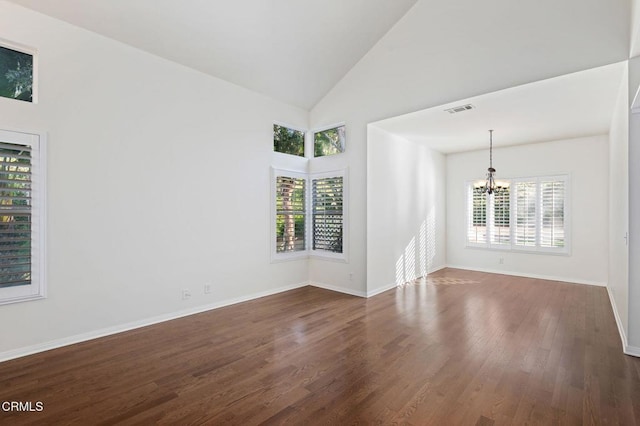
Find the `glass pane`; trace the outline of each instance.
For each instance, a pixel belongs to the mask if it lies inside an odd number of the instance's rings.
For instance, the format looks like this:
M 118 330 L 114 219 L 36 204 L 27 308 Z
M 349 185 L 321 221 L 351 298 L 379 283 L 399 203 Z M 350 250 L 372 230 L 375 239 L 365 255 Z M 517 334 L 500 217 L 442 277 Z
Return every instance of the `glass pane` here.
M 282 176 L 276 177 L 276 252 L 304 251 L 306 249 L 305 238 L 305 211 L 306 207 L 305 194 L 305 179 Z
M 24 53 L 3 47 L 0 47 L 0 96 L 15 99 L 32 102 L 33 78 L 33 56 L 29 54 Z
M 487 243 L 487 197 L 482 186 L 485 182 L 478 182 L 470 186 L 471 208 L 471 214 L 467 238 L 468 242 L 475 243 Z
M 516 219 L 515 244 L 519 246 L 536 247 L 536 186 L 535 182 L 518 182 L 516 185 Z
M 273 125 L 274 152 L 277 152 L 304 157 L 304 132 L 277 125 Z
M 343 253 L 343 177 L 330 177 L 332 178 L 313 179 L 313 250 L 323 250 L 338 253 Z
M 342 126 L 314 133 L 314 157 L 317 157 L 341 153 L 345 151 L 345 143 L 346 139 L 345 134 L 346 126 Z
M 565 188 L 564 181 L 542 181 L 541 186 L 542 198 L 541 239 L 540 243 L 542 247 L 552 247 L 561 248 L 565 246 L 564 215 L 564 208 Z
M 502 183 L 497 186 L 495 191 L 493 194 L 493 215 L 492 244 L 509 244 L 511 239 L 510 232 L 510 189 L 508 183 Z

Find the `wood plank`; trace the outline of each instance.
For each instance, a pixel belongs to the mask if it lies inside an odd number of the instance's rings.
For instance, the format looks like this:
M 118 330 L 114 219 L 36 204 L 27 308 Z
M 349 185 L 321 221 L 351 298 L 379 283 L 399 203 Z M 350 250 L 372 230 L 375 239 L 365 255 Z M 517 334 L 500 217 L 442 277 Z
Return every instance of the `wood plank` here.
M 307 287 L 15 360 L 0 363 L 0 401 L 43 401 L 43 412 L 0 412 L 0 424 L 139 424 L 396 424 L 419 425 L 466 424 L 488 425 L 515 424 L 637 424 L 640 420 L 640 359 L 624 355 L 605 288 L 452 269 L 444 270 L 368 299 Z

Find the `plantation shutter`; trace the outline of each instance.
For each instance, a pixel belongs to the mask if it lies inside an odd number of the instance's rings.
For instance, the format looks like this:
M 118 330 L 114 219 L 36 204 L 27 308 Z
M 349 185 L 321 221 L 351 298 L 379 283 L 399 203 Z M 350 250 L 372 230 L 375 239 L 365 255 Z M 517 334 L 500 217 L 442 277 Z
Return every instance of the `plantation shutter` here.
M 515 245 L 525 247 L 536 247 L 536 182 L 515 182 L 515 193 Z
M 343 191 L 343 184 L 344 180 L 342 176 L 313 179 L 312 184 L 312 205 L 313 227 L 313 249 L 339 253 L 343 253 L 343 206 L 344 202 Z
M 304 251 L 306 248 L 305 240 L 306 230 L 305 226 L 306 206 L 306 180 L 303 178 L 298 178 L 282 176 L 276 176 L 276 252 L 281 252 Z
M 469 212 L 467 232 L 467 241 L 471 243 L 487 243 L 487 199 L 486 194 L 481 190 L 481 186 L 484 182 L 468 185 L 468 202 L 470 207 Z
M 0 288 L 4 288 L 30 285 L 32 280 L 32 254 L 32 156 L 30 147 L 0 142 Z
M 565 193 L 565 180 L 544 180 L 540 182 L 541 198 L 541 216 L 540 220 L 541 224 L 540 247 L 564 247 L 565 243 L 565 230 L 564 215 Z
M 510 244 L 511 240 L 510 229 L 510 189 L 508 183 L 506 183 L 501 186 L 499 191 L 494 192 L 492 196 L 493 217 L 491 231 L 491 244 Z

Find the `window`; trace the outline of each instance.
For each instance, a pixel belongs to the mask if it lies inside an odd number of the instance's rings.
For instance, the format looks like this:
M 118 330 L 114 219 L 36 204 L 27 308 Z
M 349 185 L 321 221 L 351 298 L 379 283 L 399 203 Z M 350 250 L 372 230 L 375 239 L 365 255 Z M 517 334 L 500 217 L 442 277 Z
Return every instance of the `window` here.
M 312 205 L 313 227 L 313 250 L 320 250 L 335 253 L 343 253 L 343 222 L 344 180 L 343 176 L 332 176 L 327 177 L 312 179 Z
M 515 247 L 521 249 L 532 248 L 539 251 L 568 253 L 569 249 L 567 236 L 568 230 L 566 212 L 567 202 L 568 176 L 552 176 L 521 180 L 516 183 L 516 195 L 515 199 L 517 216 Z
M 487 242 L 487 196 L 482 190 L 482 186 L 485 182 L 478 182 L 468 186 L 469 203 L 471 207 L 469 210 L 470 218 L 469 217 L 470 222 L 468 228 L 467 241 L 471 243 L 478 243 L 482 244 Z
M 479 181 L 467 184 L 468 203 L 467 245 L 476 247 L 499 248 L 516 250 L 569 253 L 567 203 L 568 177 L 564 175 L 554 176 L 514 179 L 499 183 L 496 193 L 489 196 L 480 190 L 485 181 Z
M 320 131 L 314 132 L 314 157 L 318 157 L 332 155 L 342 153 L 345 151 L 346 134 L 346 127 L 343 125 Z
M 346 215 L 345 190 L 346 184 L 346 170 L 324 173 L 311 174 L 273 169 L 273 214 L 272 239 L 273 243 L 272 259 L 276 261 L 294 259 L 311 255 L 341 260 L 346 259 L 345 251 L 345 231 L 344 227 Z
M 536 234 L 537 230 L 536 215 L 537 200 L 536 193 L 536 185 L 535 181 L 515 182 L 515 215 L 516 219 L 515 224 L 515 245 L 521 247 L 536 247 Z
M 275 124 L 273 125 L 274 152 L 277 152 L 304 157 L 304 143 L 305 135 L 303 131 L 298 130 Z
M 303 251 L 306 250 L 306 240 L 305 236 L 306 232 L 306 179 L 301 177 L 281 176 L 276 176 L 276 253 Z
M 33 74 L 34 68 L 34 55 L 8 47 L 0 46 L 0 96 L 29 102 L 33 102 L 34 80 Z
M 0 303 L 9 303 L 45 297 L 45 247 L 44 162 L 44 150 L 43 137 L 38 135 L 6 131 L 0 130 Z
M 565 219 L 564 215 L 565 199 L 565 190 L 566 182 L 563 180 L 540 180 L 541 224 L 540 247 L 559 248 L 564 247 L 565 243 Z
M 483 246 L 488 244 L 492 246 L 510 244 L 510 184 L 507 182 L 498 182 L 496 192 L 490 196 L 483 191 L 484 181 L 479 181 L 468 185 L 469 209 L 469 221 L 467 229 L 467 242 L 473 245 L 479 245 Z

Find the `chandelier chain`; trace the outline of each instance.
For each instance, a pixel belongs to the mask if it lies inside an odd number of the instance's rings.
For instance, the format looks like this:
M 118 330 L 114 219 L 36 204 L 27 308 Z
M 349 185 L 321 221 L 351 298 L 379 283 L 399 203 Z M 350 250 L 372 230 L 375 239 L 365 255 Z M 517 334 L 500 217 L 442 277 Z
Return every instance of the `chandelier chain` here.
M 493 130 L 489 130 L 490 132 L 490 167 L 493 168 L 492 163 L 492 134 Z

